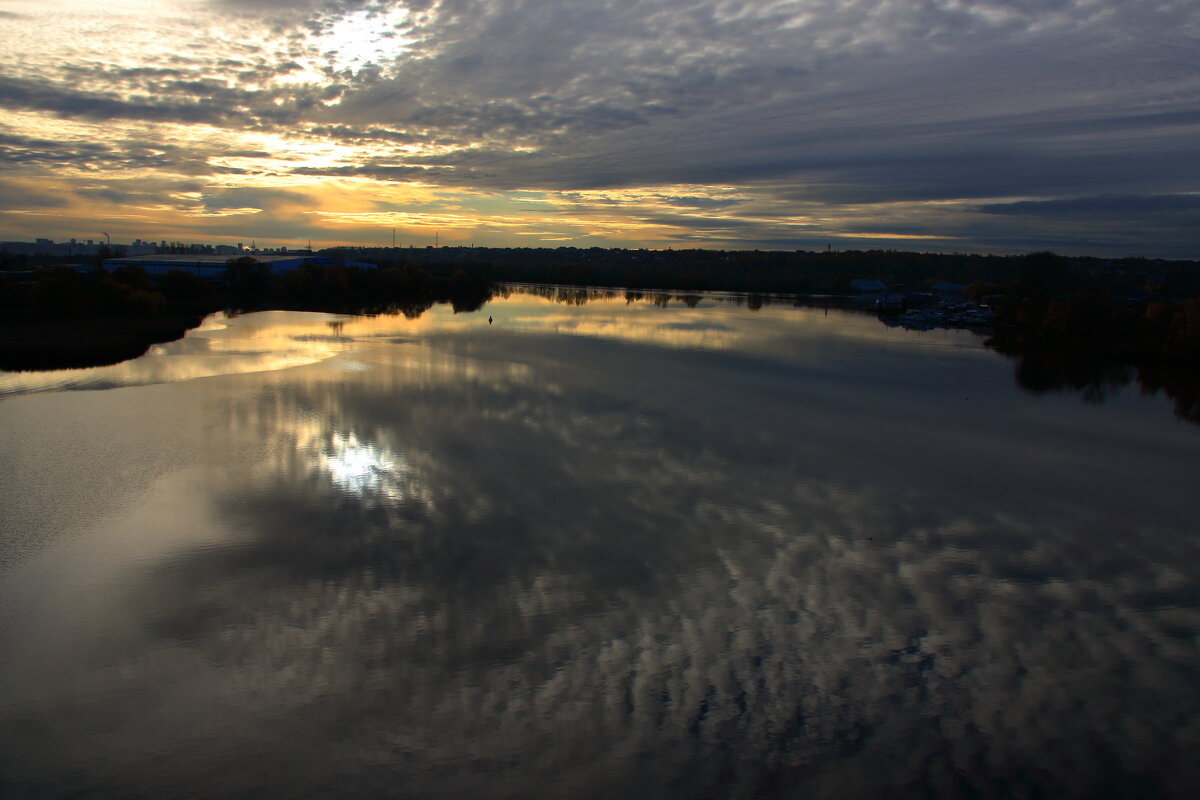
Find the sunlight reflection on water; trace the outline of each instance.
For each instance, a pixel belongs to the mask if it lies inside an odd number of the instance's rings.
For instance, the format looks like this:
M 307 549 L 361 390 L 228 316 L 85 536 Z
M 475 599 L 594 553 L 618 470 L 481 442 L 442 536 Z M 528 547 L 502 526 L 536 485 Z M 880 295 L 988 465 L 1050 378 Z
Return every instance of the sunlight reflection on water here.
M 382 451 L 370 443 L 361 443 L 353 432 L 347 435 L 334 435 L 329 446 L 320 453 L 320 467 L 327 471 L 334 485 L 344 491 L 359 495 L 383 495 L 392 500 L 403 499 L 402 483 L 409 467 L 398 454 Z
M 868 318 L 787 308 L 577 306 L 578 319 L 539 299 L 513 298 L 476 314 L 344 319 L 330 343 L 327 316 L 246 315 L 222 330 L 232 369 L 146 383 L 146 375 L 184 375 L 185 367 L 129 374 L 122 388 L 92 392 L 31 391 L 1 400 L 4 556 L 0 632 L 0 795 L 323 796 L 525 796 L 928 797 L 1117 794 L 1186 796 L 1197 779 L 1200 554 L 1189 496 L 1200 436 L 1176 425 L 1160 400 L 1132 395 L 1099 407 L 1017 392 L 1008 366 L 961 332 L 909 338 Z M 278 347 L 315 348 L 294 367 L 249 371 Z M 208 350 L 187 345 L 152 358 L 205 361 Z

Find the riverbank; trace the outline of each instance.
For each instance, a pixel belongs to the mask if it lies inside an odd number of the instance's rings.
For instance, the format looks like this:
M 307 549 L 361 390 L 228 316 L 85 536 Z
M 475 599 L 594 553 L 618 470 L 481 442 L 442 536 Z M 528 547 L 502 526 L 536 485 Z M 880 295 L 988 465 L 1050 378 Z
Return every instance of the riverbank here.
M 0 322 L 0 370 L 15 371 L 41 370 L 105 366 L 141 356 L 153 345 L 179 339 L 189 330 L 199 326 L 209 311 L 201 308 L 187 308 L 140 314 L 111 314 L 75 319 L 50 317 L 29 311 L 20 310 L 7 313 Z
M 82 273 L 65 266 L 20 275 L 0 273 L 0 305 L 6 312 L 0 323 L 0 370 L 26 370 L 108 365 L 143 354 L 152 344 L 177 339 L 216 308 L 317 310 L 349 313 L 394 312 L 415 318 L 436 303 L 451 303 L 456 311 L 478 310 L 496 292 L 496 267 L 434 263 L 435 275 L 411 260 L 401 265 L 383 261 L 377 268 L 310 264 L 276 277 L 258 263 L 232 263 L 221 281 L 206 282 L 181 269 L 152 277 L 135 264 Z M 923 330 L 946 327 L 967 328 L 992 337 L 995 348 L 1011 352 L 1053 350 L 1078 352 L 1104 360 L 1195 365 L 1200 357 L 1200 297 L 1166 293 L 1190 289 L 1191 272 L 1169 271 L 1155 292 L 1129 289 L 1129 274 L 1092 271 L 1050 253 L 1037 253 L 1018 259 L 1004 259 L 1006 269 L 1020 273 L 999 281 L 978 279 L 967 287 L 924 279 L 924 291 L 867 295 L 820 295 L 819 303 L 871 304 L 886 325 Z M 626 298 L 672 298 L 670 290 L 624 287 Z M 551 290 L 556 299 L 577 303 L 581 293 L 596 289 L 558 285 Z M 760 307 L 770 295 L 755 291 L 744 295 L 750 308 Z M 847 287 L 857 282 L 887 289 L 883 281 L 848 280 Z M 790 301 L 800 305 L 807 293 L 790 293 Z M 509 264 L 503 282 L 511 281 L 514 268 Z M 896 254 L 881 260 L 894 266 Z M 1155 276 L 1137 272 L 1138 281 Z
M 0 274 L 0 370 L 44 370 L 108 365 L 140 356 L 154 344 L 178 339 L 216 309 L 290 309 L 356 313 L 390 311 L 416 317 L 435 303 L 451 303 L 456 311 L 477 310 L 493 291 L 490 281 L 458 269 L 448 276 L 433 276 L 416 265 L 381 269 L 307 264 L 281 276 L 272 276 L 261 264 L 232 263 L 221 281 L 203 281 L 182 269 L 152 276 L 137 265 L 121 265 L 110 271 L 100 269 L 82 273 L 66 265 L 22 275 Z

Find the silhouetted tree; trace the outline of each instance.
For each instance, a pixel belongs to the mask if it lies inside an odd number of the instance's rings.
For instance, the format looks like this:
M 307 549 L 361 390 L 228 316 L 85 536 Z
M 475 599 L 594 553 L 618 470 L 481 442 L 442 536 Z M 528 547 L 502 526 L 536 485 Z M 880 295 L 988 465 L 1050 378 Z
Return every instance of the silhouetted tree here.
M 34 305 L 39 311 L 52 316 L 74 317 L 85 316 L 94 310 L 94 301 L 83 285 L 82 276 L 72 268 L 64 266 L 58 266 L 44 272 L 37 277 L 33 292 Z
M 144 290 L 150 288 L 150 278 L 144 268 L 136 264 L 123 264 L 114 268 L 108 275 L 111 280 L 125 285 L 131 288 Z
M 243 256 L 229 259 L 226 263 L 226 268 L 224 276 L 230 287 L 237 291 L 259 294 L 265 292 L 269 284 L 270 274 L 267 266 L 251 256 Z
M 179 301 L 188 302 L 197 300 L 205 296 L 208 290 L 207 284 L 194 274 L 186 270 L 175 269 L 169 271 L 159 279 L 159 287 L 164 296 L 170 301 L 175 302 Z

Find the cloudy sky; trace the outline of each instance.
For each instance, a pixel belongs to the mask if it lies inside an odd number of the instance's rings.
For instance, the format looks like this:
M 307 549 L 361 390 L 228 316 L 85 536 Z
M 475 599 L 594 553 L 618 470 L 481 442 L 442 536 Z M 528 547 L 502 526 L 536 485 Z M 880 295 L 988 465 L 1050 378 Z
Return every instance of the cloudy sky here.
M 1107 255 L 1200 257 L 1200 5 L 1191 0 L 423 0 L 0 0 L 0 239 L 101 238 L 280 244 L 390 244 L 393 227 L 399 243 L 510 246 L 616 246 L 792 249 L 885 247 L 946 251 L 1017 252 L 1038 249 Z

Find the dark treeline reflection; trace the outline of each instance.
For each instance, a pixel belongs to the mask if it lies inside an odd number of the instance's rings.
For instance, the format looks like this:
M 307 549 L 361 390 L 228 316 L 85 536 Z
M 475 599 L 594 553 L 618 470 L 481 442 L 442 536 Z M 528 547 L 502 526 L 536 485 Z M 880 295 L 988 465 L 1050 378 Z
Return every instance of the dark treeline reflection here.
M 1104 403 L 1123 388 L 1135 383 L 1143 393 L 1152 395 L 1161 392 L 1172 401 L 1177 418 L 1200 425 L 1200 370 L 1181 363 L 1134 363 L 1118 361 L 1084 350 L 1027 346 L 1017 347 L 1005 340 L 993 338 L 987 342 L 990 347 L 1016 360 L 1015 376 L 1018 387 L 1035 394 L 1054 392 L 1076 392 L 1088 403 Z M 772 306 L 852 310 L 853 300 L 847 297 L 729 293 L 696 293 L 542 285 L 502 284 L 491 287 L 486 299 L 476 297 L 472 305 L 455 305 L 455 311 L 479 310 L 489 299 L 528 295 L 567 305 L 581 306 L 594 301 L 610 301 L 622 296 L 626 303 L 648 303 L 664 309 L 677 303 L 695 309 L 702 303 L 743 307 L 753 311 Z M 432 306 L 432 302 L 424 305 L 395 306 L 387 309 L 390 313 L 401 313 L 410 318 L 417 318 Z
M 922 356 L 903 361 L 863 344 L 856 376 L 901 375 L 882 405 L 874 392 L 843 392 L 845 379 L 782 359 L 668 350 L 600 339 L 510 334 L 484 326 L 488 335 L 385 346 L 358 354 L 359 366 L 228 377 L 207 436 L 232 454 L 209 471 L 202 489 L 232 542 L 185 549 L 122 582 L 119 625 L 91 638 L 63 639 L 56 669 L 83 664 L 57 708 L 34 702 L 6 706 L 0 789 L 13 796 L 655 797 L 709 798 L 1186 796 L 1200 776 L 1195 592 L 1200 566 L 1180 463 L 1153 460 L 1140 445 L 1083 432 L 1070 457 L 1043 461 L 1045 426 L 989 432 L 975 415 L 904 388 L 941 373 Z
M 1071 392 L 1080 394 L 1085 403 L 1103 404 L 1124 388 L 1135 384 L 1143 394 L 1153 395 L 1161 392 L 1172 401 L 1175 417 L 1200 426 L 1200 369 L 1172 363 L 1131 364 L 1111 361 L 1075 351 L 1029 349 L 1011 356 L 1016 360 L 1015 377 L 1018 386 L 1030 393 Z
M 1161 392 L 1172 401 L 1176 417 L 1194 424 L 1200 424 L 1200 370 L 1178 363 L 1152 363 L 1134 364 L 1102 357 L 1086 351 L 1031 347 L 1016 348 L 999 340 L 988 340 L 988 346 L 1016 360 L 1015 380 L 1018 386 L 1030 393 L 1077 392 L 1086 403 L 1104 403 L 1123 388 L 1136 383 L 1141 392 L 1151 395 Z M 754 311 L 772 305 L 846 310 L 852 303 L 845 297 L 786 296 L 762 294 L 739 294 L 660 292 L 637 290 L 590 289 L 564 286 L 506 285 L 495 288 L 493 297 L 505 297 L 526 294 L 569 305 L 579 305 L 623 297 L 627 303 L 647 302 L 663 309 L 678 303 L 694 309 L 701 303 L 742 306 Z
M 657 307 L 666 308 L 676 303 L 695 309 L 703 302 L 718 305 L 731 305 L 756 310 L 773 305 L 803 308 L 832 308 L 845 309 L 852 306 L 853 299 L 845 296 L 793 295 L 755 293 L 739 293 L 664 291 L 636 289 L 584 288 L 568 286 L 519 284 L 500 284 L 493 288 L 493 296 L 506 298 L 515 295 L 530 295 L 569 305 L 583 305 L 591 301 L 602 301 L 622 297 L 628 303 L 647 302 Z

